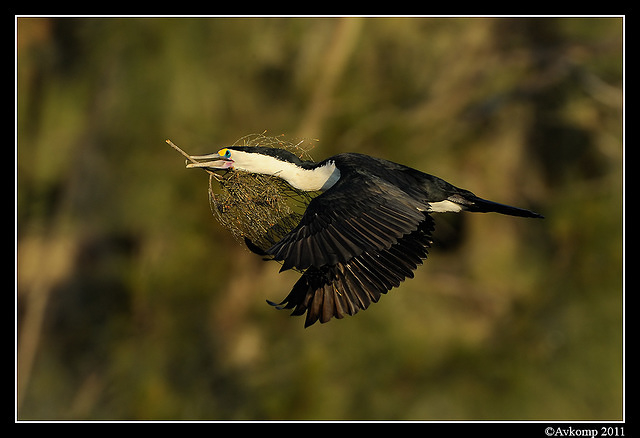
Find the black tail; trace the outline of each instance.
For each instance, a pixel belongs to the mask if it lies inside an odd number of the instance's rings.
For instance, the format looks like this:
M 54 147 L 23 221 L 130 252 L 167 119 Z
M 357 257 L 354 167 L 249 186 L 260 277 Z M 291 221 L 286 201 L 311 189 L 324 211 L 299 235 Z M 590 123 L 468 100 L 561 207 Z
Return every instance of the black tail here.
M 455 202 L 463 206 L 464 210 L 472 212 L 494 212 L 507 215 L 523 217 L 538 218 L 544 218 L 544 216 L 538 213 L 529 210 L 503 204 L 483 199 L 473 195 L 463 196 L 455 195 L 449 198 L 452 202 Z

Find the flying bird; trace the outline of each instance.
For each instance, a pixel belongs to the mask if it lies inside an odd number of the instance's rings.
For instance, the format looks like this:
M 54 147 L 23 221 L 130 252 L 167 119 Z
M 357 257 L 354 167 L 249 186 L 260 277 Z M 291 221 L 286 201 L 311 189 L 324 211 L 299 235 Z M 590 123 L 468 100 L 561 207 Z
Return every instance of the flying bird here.
M 302 159 L 288 150 L 278 147 L 254 146 L 230 146 L 208 155 L 190 156 L 166 140 L 188 158 L 187 168 L 198 168 L 213 172 L 224 171 L 252 175 L 265 175 L 287 183 L 288 188 L 298 193 L 313 193 L 297 221 L 266 244 L 259 244 L 245 235 L 244 240 L 249 249 L 265 258 L 282 263 L 281 271 L 292 269 L 302 273 L 289 294 L 279 303 L 267 302 L 279 309 L 293 309 L 291 315 L 306 315 L 305 328 L 318 321 L 325 323 L 334 317 L 339 319 L 365 309 L 407 278 L 413 278 L 415 269 L 425 260 L 432 243 L 434 223 L 431 213 L 448 212 L 492 212 L 519 217 L 542 218 L 538 213 L 480 198 L 470 191 L 456 187 L 442 179 L 401 164 L 358 153 L 342 153 L 318 162 Z

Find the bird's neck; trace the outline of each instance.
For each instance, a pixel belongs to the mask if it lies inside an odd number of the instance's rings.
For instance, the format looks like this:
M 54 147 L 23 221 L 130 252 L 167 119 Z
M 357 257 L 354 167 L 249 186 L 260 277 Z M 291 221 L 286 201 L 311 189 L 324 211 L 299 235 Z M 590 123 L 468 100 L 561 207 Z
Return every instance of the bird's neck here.
M 338 181 L 340 174 L 333 161 L 328 161 L 316 166 L 301 166 L 287 161 L 283 161 L 273 157 L 263 155 L 255 159 L 244 161 L 242 164 L 238 163 L 234 167 L 239 170 L 275 176 L 284 180 L 297 189 L 305 191 L 324 191 L 328 189 Z
M 295 188 L 305 191 L 326 191 L 336 183 L 340 177 L 340 172 L 336 167 L 334 162 L 330 161 L 320 166 L 309 169 L 307 169 L 293 165 L 287 165 L 282 171 L 276 175 L 283 179 Z

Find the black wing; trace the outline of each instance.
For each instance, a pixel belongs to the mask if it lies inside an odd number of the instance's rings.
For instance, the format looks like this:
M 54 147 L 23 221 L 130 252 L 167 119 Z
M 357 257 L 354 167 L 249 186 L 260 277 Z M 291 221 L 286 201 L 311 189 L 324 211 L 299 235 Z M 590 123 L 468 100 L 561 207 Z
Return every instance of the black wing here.
M 431 243 L 431 233 L 434 229 L 433 218 L 423 213 L 423 220 L 416 230 L 400 238 L 388 248 L 364 252 L 343 263 L 319 267 L 311 266 L 304 272 L 287 297 L 279 305 L 268 301 L 268 303 L 280 309 L 294 309 L 291 315 L 301 315 L 306 312 L 305 328 L 319 320 L 322 324 L 334 317 L 340 319 L 347 315 L 353 315 L 361 309 L 367 309 L 370 304 L 377 302 L 382 294 L 397 286 L 406 278 L 413 278 L 413 272 L 427 256 Z
M 411 197 L 395 186 L 381 179 L 356 173 L 348 178 L 344 177 L 329 190 L 311 201 L 297 227 L 266 251 L 266 255 L 283 263 L 282 270 L 294 268 L 304 273 L 290 293 L 280 304 L 269 303 L 280 308 L 294 309 L 292 315 L 307 314 L 305 327 L 319 320 L 324 323 L 332 317 L 341 318 L 345 315 L 351 315 L 377 301 L 380 295 L 397 286 L 406 278 L 413 278 L 413 272 L 426 256 L 431 243 L 433 219 L 424 212 L 428 205 Z
M 425 218 L 421 211 L 427 208 L 426 204 L 407 196 L 405 192 L 379 178 L 356 175 L 349 178 L 343 178 L 330 189 L 310 202 L 298 226 L 265 252 L 276 260 L 283 262 L 282 270 L 294 268 L 300 270 L 304 270 L 310 267 L 324 267 L 347 262 L 352 258 L 366 252 L 383 250 L 389 248 L 405 235 L 415 231 Z

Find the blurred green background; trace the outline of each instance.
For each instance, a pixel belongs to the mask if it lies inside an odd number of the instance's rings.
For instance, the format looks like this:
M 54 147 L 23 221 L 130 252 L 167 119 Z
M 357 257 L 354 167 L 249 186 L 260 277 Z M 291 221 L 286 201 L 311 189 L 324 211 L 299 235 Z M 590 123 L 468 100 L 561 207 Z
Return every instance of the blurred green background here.
M 623 20 L 619 18 L 17 18 L 17 419 L 190 420 L 617 420 L 623 417 Z M 415 277 L 358 315 L 303 329 L 303 321 L 264 303 L 284 298 L 298 276 L 245 251 L 209 214 L 206 173 L 184 169 L 184 159 L 163 142 L 168 138 L 191 154 L 212 153 L 248 133 L 319 139 L 311 154 L 317 160 L 345 150 L 366 153 L 416 167 L 489 199 L 539 211 L 547 219 L 537 220 L 478 214 L 438 215 L 434 249 Z

